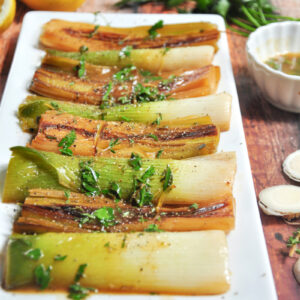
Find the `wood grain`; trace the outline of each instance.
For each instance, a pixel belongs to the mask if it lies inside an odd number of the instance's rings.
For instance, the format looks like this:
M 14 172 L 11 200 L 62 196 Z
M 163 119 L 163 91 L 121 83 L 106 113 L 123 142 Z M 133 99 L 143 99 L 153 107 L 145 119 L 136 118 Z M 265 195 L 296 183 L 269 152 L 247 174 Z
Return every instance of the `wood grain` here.
M 254 182 L 257 195 L 266 187 L 279 184 L 296 184 L 283 175 L 281 165 L 285 157 L 290 153 L 300 148 L 300 115 L 280 111 L 269 104 L 262 95 L 248 73 L 245 49 L 246 39 L 228 31 L 228 38 L 230 46 L 231 59 L 238 91 L 244 126 Z M 275 233 L 281 233 L 285 241 L 296 228 L 287 225 L 280 219 L 261 214 L 262 222 L 268 248 L 269 255 L 275 280 L 279 300 L 300 300 L 300 286 L 296 282 L 291 271 L 294 259 L 288 258 L 284 241 L 280 241 L 275 238 Z M 0 35 L 0 97 L 2 94 L 14 52 L 16 42 L 24 15 L 28 10 L 22 3 L 18 2 L 17 14 L 13 24 L 4 34 Z M 105 0 L 101 1 L 89 0 L 78 10 L 93 12 L 97 11 L 106 12 L 114 12 L 118 11 L 112 5 L 115 1 Z M 296 17 L 300 17 L 300 7 L 299 0 L 272 0 L 282 13 Z M 155 7 L 148 5 L 138 10 L 145 12 L 161 12 L 162 8 L 156 5 Z M 130 10 L 123 10 L 120 12 L 127 12 Z

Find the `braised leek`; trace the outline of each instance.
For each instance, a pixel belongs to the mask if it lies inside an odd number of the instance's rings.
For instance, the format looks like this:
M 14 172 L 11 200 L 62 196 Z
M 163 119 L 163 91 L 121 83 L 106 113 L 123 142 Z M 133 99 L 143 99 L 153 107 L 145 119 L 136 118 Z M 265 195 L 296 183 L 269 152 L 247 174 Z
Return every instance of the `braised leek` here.
M 92 159 L 88 157 L 70 157 L 23 147 L 12 147 L 13 154 L 8 167 L 5 183 L 3 198 L 3 202 L 23 202 L 28 194 L 28 189 L 39 188 L 45 188 L 79 192 L 86 192 L 85 183 L 82 179 L 84 166 L 91 171 L 95 182 L 92 187 L 100 193 L 111 189 L 113 184 L 117 184 L 121 191 L 123 201 L 129 201 L 134 198 L 137 192 L 141 192 L 140 188 L 146 185 L 136 186 L 137 181 L 148 183 L 148 196 L 152 196 L 149 202 L 156 203 L 162 198 L 164 204 L 187 204 L 199 203 L 204 204 L 232 195 L 232 188 L 236 167 L 235 153 L 230 152 L 218 153 L 188 160 L 148 159 L 143 159 L 141 168 L 137 171 L 129 165 L 127 158 L 108 158 L 96 157 Z M 168 191 L 163 192 L 164 176 L 167 167 L 171 168 L 173 181 Z
M 204 117 L 196 119 L 192 119 L 192 124 L 183 124 L 165 126 L 159 125 L 147 125 L 139 123 L 125 122 L 117 122 L 87 119 L 54 111 L 49 111 L 41 116 L 38 133 L 31 142 L 29 146 L 37 150 L 48 151 L 70 155 L 94 156 L 109 157 L 129 157 L 134 153 L 144 158 L 155 158 L 159 150 L 161 150 L 160 158 L 182 159 L 195 156 L 214 153 L 217 148 L 219 140 L 219 131 L 217 127 L 212 124 L 209 117 Z M 62 141 L 72 134 L 74 135 L 74 140 L 70 143 L 67 154 L 62 147 Z M 113 149 L 110 148 L 110 141 L 119 139 Z M 160 118 L 157 122 L 160 124 Z
M 219 230 L 230 231 L 234 226 L 234 202 L 232 197 L 226 197 L 217 201 L 204 206 L 198 205 L 184 205 L 178 206 L 166 205 L 156 210 L 149 206 L 141 207 L 134 206 L 121 201 L 117 203 L 112 199 L 102 196 L 89 197 L 85 195 L 71 192 L 67 193 L 55 190 L 49 190 L 38 189 L 29 191 L 29 195 L 22 206 L 22 211 L 20 216 L 16 221 L 14 225 L 14 232 L 26 233 L 47 232 L 93 232 L 97 231 L 118 232 L 142 231 L 155 224 L 159 229 L 169 231 L 185 231 L 208 230 L 215 229 Z M 97 218 L 97 212 L 110 210 L 112 212 L 110 223 L 103 223 L 102 219 Z
M 48 48 L 65 51 L 77 51 L 83 45 L 87 46 L 92 51 L 117 49 L 121 49 L 127 46 L 134 48 L 159 48 L 164 47 L 168 48 L 194 45 L 211 45 L 217 48 L 216 44 L 219 38 L 220 34 L 215 24 L 202 22 L 195 23 L 175 24 L 168 24 L 157 30 L 158 36 L 154 39 L 149 38 L 149 30 L 151 26 L 144 26 L 119 28 L 107 26 L 98 26 L 95 32 L 95 25 L 85 23 L 73 22 L 62 20 L 53 19 L 44 25 L 42 33 L 40 37 L 40 41 L 42 45 Z
M 122 50 L 110 50 L 94 52 L 89 51 L 84 54 L 85 62 L 96 65 L 109 66 L 125 67 L 129 65 L 133 65 L 140 69 L 149 71 L 155 74 L 159 74 L 162 72 L 173 72 L 182 69 L 184 70 L 200 68 L 211 64 L 214 56 L 214 48 L 211 46 L 196 46 L 192 47 L 171 48 L 166 52 L 166 48 L 152 49 L 132 49 L 129 56 L 123 55 L 122 57 Z M 65 52 L 56 50 L 48 49 L 47 53 L 54 56 L 70 58 L 76 60 L 80 60 L 83 55 L 79 52 Z
M 204 294 L 217 294 L 226 292 L 230 285 L 230 273 L 228 267 L 228 249 L 224 231 L 209 231 L 174 233 L 167 232 L 153 233 L 65 233 L 49 233 L 34 235 L 13 234 L 8 242 L 5 269 L 4 285 L 6 289 L 14 289 L 22 287 L 36 287 L 34 273 L 36 267 L 42 265 L 46 268 L 51 267 L 49 289 L 67 289 L 73 282 L 79 266 L 87 264 L 84 275 L 80 280 L 80 285 L 99 289 L 101 291 L 146 292 L 199 295 Z M 30 259 L 23 254 L 31 249 L 39 249 L 44 255 L 37 260 Z M 53 260 L 59 254 L 67 257 L 61 261 Z
M 25 131 L 36 131 L 38 127 L 38 121 L 43 113 L 50 110 L 55 110 L 61 113 L 66 113 L 86 118 L 97 120 L 101 119 L 109 121 L 124 121 L 129 120 L 133 122 L 139 122 L 147 124 L 151 124 L 161 115 L 161 125 L 165 122 L 175 123 L 178 118 L 202 117 L 208 115 L 211 117 L 213 123 L 223 131 L 228 130 L 230 125 L 231 111 L 231 96 L 225 92 L 220 94 L 203 97 L 172 101 L 162 101 L 156 102 L 125 105 L 112 107 L 102 110 L 97 106 L 61 101 L 53 99 L 36 96 L 28 96 L 25 102 L 19 106 L 18 116 L 20 121 L 21 128 Z
M 84 65 L 83 74 L 78 73 L 78 67 L 81 62 L 67 58 L 62 57 L 46 56 L 41 67 L 35 72 L 30 89 L 31 91 L 40 95 L 70 101 L 96 105 L 100 105 L 104 108 L 118 104 L 138 103 L 145 102 L 159 101 L 167 99 L 176 99 L 203 96 L 214 93 L 217 87 L 220 76 L 220 72 L 219 67 L 211 65 L 196 69 L 185 71 L 178 70 L 172 73 L 168 72 L 161 73 L 161 76 L 153 76 L 151 73 L 139 70 L 133 66 L 129 66 L 122 68 L 97 66 L 86 63 Z

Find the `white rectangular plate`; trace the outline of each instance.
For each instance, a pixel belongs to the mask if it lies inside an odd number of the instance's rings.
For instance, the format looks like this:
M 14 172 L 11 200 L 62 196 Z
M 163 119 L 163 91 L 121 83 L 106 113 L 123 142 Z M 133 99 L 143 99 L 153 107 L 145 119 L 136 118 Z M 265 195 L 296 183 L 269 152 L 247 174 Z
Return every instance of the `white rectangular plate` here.
M 92 13 L 29 12 L 25 17 L 11 68 L 2 100 L 0 114 L 0 191 L 2 195 L 4 178 L 10 156 L 10 147 L 18 145 L 25 145 L 29 140 L 30 136 L 22 132 L 18 124 L 18 120 L 16 116 L 18 105 L 24 100 L 28 93 L 27 89 L 33 76 L 34 72 L 41 62 L 44 52 L 38 48 L 38 43 L 43 24 L 54 18 L 93 23 L 123 27 L 142 25 L 152 25 L 161 19 L 166 23 L 180 23 L 204 21 L 216 24 L 222 33 L 219 42 L 219 49 L 213 63 L 221 67 L 221 77 L 218 92 L 226 91 L 232 95 L 233 99 L 231 127 L 230 131 L 221 134 L 219 151 L 236 151 L 238 168 L 234 188 L 234 195 L 236 199 L 236 228 L 228 236 L 230 260 L 230 267 L 232 274 L 232 283 L 230 291 L 224 295 L 214 296 L 205 296 L 193 297 L 193 299 L 210 300 L 223 299 L 266 300 L 277 299 L 276 293 L 259 215 L 245 140 L 237 93 L 230 61 L 230 57 L 225 30 L 225 26 L 223 18 L 217 15 L 190 15 L 180 14 L 176 15 L 140 14 L 105 14 L 99 15 L 97 21 Z M 16 213 L 14 209 L 16 205 L 0 203 L 0 249 L 3 249 L 11 230 L 13 220 Z M 118 299 L 127 300 L 131 299 L 142 300 L 151 299 L 180 300 L 192 298 L 187 296 L 119 295 L 108 295 L 101 294 L 94 295 L 89 299 Z M 27 294 L 6 292 L 0 289 L 0 299 L 29 300 L 42 299 L 66 299 L 62 294 Z

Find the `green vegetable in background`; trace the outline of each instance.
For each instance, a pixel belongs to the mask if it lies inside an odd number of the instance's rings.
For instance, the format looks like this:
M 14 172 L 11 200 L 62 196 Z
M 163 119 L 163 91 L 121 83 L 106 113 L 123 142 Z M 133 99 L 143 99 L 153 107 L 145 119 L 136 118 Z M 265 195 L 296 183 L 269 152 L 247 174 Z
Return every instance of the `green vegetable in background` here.
M 292 17 L 281 16 L 276 12 L 276 8 L 272 6 L 268 0 L 193 0 L 195 3 L 195 7 L 191 12 L 200 13 L 214 13 L 223 16 L 229 24 L 228 27 L 232 30 L 244 36 L 247 36 L 258 27 L 274 22 L 283 21 L 285 20 L 300 21 L 300 19 L 290 18 Z M 165 5 L 166 9 L 175 7 L 179 13 L 187 13 L 190 11 L 183 10 L 180 6 L 188 1 L 185 0 L 157 0 L 154 2 L 159 2 Z M 121 0 L 115 5 L 119 7 L 133 6 L 155 1 L 152 0 Z M 239 29 L 229 26 L 232 24 L 236 25 Z

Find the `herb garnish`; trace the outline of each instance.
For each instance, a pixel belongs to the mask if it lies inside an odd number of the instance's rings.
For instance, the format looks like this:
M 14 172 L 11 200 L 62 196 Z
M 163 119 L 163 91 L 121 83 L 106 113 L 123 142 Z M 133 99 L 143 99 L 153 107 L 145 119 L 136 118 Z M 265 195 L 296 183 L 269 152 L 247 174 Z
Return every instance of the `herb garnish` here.
M 67 257 L 67 255 L 65 255 L 63 256 L 59 254 L 55 256 L 54 259 L 56 261 L 62 261 L 66 259 Z
M 36 249 L 30 249 L 24 253 L 25 256 L 33 260 L 39 260 L 43 255 L 42 251 L 38 248 L 34 248 Z
M 147 83 L 150 81 L 155 81 L 164 79 L 160 76 L 157 76 L 153 75 L 150 71 L 146 70 L 139 70 L 140 74 L 144 77 L 145 77 L 144 82 Z
M 83 299 L 87 297 L 90 291 L 92 291 L 96 292 L 97 290 L 97 289 L 86 287 L 81 286 L 79 282 L 79 281 L 83 276 L 84 271 L 87 266 L 87 264 L 83 264 L 81 265 L 80 265 L 77 272 L 75 276 L 75 283 L 69 286 L 69 291 L 68 298 L 72 299 L 77 300 Z
M 160 123 L 162 119 L 162 114 L 160 113 L 158 113 L 158 115 L 155 121 L 152 122 L 152 125 L 160 125 Z
M 172 172 L 169 166 L 169 164 L 166 168 L 166 170 L 164 172 L 164 178 L 163 176 L 162 181 L 164 181 L 163 185 L 163 189 L 164 191 L 166 190 L 172 185 L 173 181 L 173 177 Z
M 194 203 L 188 207 L 191 209 L 195 209 L 195 210 L 199 208 L 197 207 L 199 207 L 197 203 Z
M 48 266 L 48 267 L 46 270 L 43 264 L 39 264 L 34 270 L 34 274 L 36 283 L 39 287 L 42 290 L 47 288 L 51 279 L 50 275 L 52 268 L 52 266 Z
M 97 218 L 100 223 L 104 225 L 104 227 L 114 226 L 117 223 L 115 222 L 114 209 L 111 207 L 103 207 L 93 212 L 93 215 Z
M 297 249 L 297 245 L 300 244 L 300 228 L 298 228 L 294 233 L 293 231 L 293 235 L 289 237 L 286 243 L 287 247 L 290 248 L 291 248 L 289 254 L 290 257 L 293 257 L 294 252 L 298 253 L 299 254 L 297 250 L 300 250 L 300 249 Z
M 94 29 L 93 30 L 93 31 L 88 34 L 88 38 L 90 38 L 94 36 L 97 32 L 98 28 L 99 30 L 100 25 L 95 25 Z
M 97 184 L 98 183 L 99 173 L 92 168 L 91 165 L 91 161 L 85 161 L 87 162 L 82 162 L 79 164 L 80 168 L 80 172 L 81 186 L 86 195 L 91 196 L 99 195 L 100 194 L 100 190 Z
M 125 234 L 122 240 L 121 248 L 125 248 L 126 243 L 127 235 Z
M 103 195 L 108 196 L 114 198 L 115 198 L 115 202 L 117 202 L 121 200 L 121 194 L 122 196 L 121 188 L 118 183 L 114 182 L 112 182 L 109 189 L 103 189 L 102 192 Z
M 67 199 L 68 201 L 70 196 L 70 191 L 64 191 L 64 194 Z
M 53 102 L 50 102 L 50 104 L 55 110 L 59 110 L 59 105 L 55 102 L 51 101 Z
M 141 169 L 142 165 L 142 161 L 140 156 L 138 154 L 132 153 L 131 152 L 131 156 L 128 162 L 128 163 L 133 169 L 137 171 Z
M 114 80 L 118 81 L 119 82 L 129 81 L 134 79 L 132 72 L 137 69 L 136 68 L 136 67 L 132 65 L 130 66 L 125 67 L 118 72 L 113 75 Z
M 158 225 L 156 224 L 151 224 L 145 229 L 143 230 L 146 232 L 163 232 L 163 230 L 159 229 Z
M 108 247 L 110 247 L 110 242 L 106 242 L 104 245 L 104 247 L 110 248 Z
M 162 154 L 164 150 L 162 149 L 161 149 L 157 152 L 156 157 L 156 158 L 160 158 L 160 157 Z
M 153 40 L 157 37 L 158 33 L 157 32 L 158 29 L 163 28 L 163 20 L 160 20 L 152 26 L 148 31 L 149 35 L 149 38 Z
M 74 130 L 73 130 L 63 138 L 61 140 L 58 145 L 60 147 L 62 147 L 63 148 L 58 150 L 64 155 L 71 156 L 73 155 L 73 153 L 69 148 L 74 142 L 76 138 L 76 134 Z
M 103 101 L 108 101 L 110 97 L 109 98 L 113 85 L 114 84 L 110 81 L 104 88 L 105 88 L 105 92 L 103 96 L 103 100 L 102 98 Z
M 117 139 L 111 139 L 109 143 L 109 148 L 112 153 L 116 153 L 114 149 L 112 148 L 115 146 L 119 144 L 120 144 L 119 139 L 120 138 L 115 138 Z
M 163 94 L 159 93 L 159 92 L 158 88 L 154 87 L 146 86 L 141 85 L 143 84 L 137 83 L 134 88 L 134 96 L 137 102 L 146 102 L 157 101 L 161 101 L 166 99 L 166 96 Z
M 121 117 L 123 121 L 124 120 L 126 122 L 131 122 L 131 119 L 127 117 L 123 116 Z
M 125 47 L 121 49 L 121 51 L 119 53 L 119 58 L 124 59 L 122 58 L 129 57 L 130 57 L 132 49 L 133 49 L 133 47 L 128 45 L 128 46 Z
M 156 141 L 158 141 L 158 137 L 154 134 L 148 134 L 147 136 L 154 139 Z
M 83 45 L 79 48 L 79 52 L 82 54 L 86 53 L 88 51 L 88 47 L 84 45 Z
M 163 54 L 164 55 L 171 49 L 167 47 L 165 49 L 164 47 Z
M 55 136 L 45 135 L 46 138 L 52 140 L 56 140 L 56 137 Z

